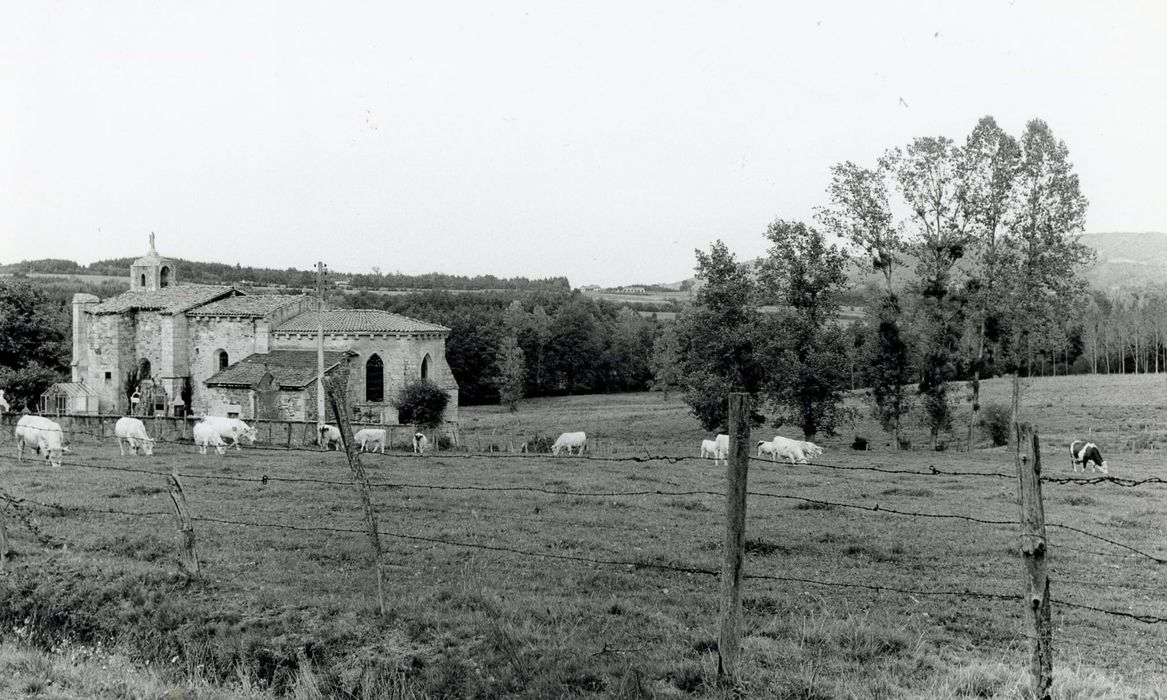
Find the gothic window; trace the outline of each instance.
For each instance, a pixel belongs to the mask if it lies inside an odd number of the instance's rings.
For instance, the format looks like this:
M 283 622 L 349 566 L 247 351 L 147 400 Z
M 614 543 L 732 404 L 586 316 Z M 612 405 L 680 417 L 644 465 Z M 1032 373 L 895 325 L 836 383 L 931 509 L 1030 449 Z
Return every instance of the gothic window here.
M 426 354 L 423 359 L 421 365 L 421 378 L 426 380 L 429 376 L 430 362 L 430 358 L 429 354 Z
M 224 350 L 218 350 L 216 353 L 217 362 L 219 372 L 227 368 L 229 364 L 229 358 L 228 353 Z
M 368 402 L 384 402 L 384 369 L 383 362 L 378 355 L 373 354 L 366 363 L 365 374 L 365 400 Z

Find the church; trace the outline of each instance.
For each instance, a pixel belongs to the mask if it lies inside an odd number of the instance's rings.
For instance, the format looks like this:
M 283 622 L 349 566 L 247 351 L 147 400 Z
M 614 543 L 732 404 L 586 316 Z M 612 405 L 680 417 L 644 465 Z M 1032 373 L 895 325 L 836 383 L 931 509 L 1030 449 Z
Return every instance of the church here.
M 180 283 L 176 263 L 157 254 L 152 233 L 149 252 L 130 266 L 130 291 L 102 300 L 90 294 L 75 294 L 72 303 L 73 345 L 71 383 L 53 387 L 63 399 L 61 404 L 44 406 L 50 412 L 78 412 L 68 396 L 84 396 L 85 411 L 104 414 L 161 415 L 206 414 L 265 420 L 317 421 L 317 330 L 323 325 L 324 365 L 329 375 L 347 367 L 347 405 L 354 422 L 398 424 L 392 398 L 408 383 L 426 377 L 451 396 L 445 419 L 457 421 L 458 387 L 445 357 L 446 327 L 383 311 L 326 307 L 318 313 L 316 299 L 307 295 L 253 295 L 231 286 Z

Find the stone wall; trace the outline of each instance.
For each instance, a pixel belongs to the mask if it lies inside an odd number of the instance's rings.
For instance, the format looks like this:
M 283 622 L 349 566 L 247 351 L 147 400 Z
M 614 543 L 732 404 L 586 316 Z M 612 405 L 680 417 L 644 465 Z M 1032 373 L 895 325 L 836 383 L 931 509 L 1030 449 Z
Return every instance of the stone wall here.
M 252 354 L 268 352 L 269 323 L 262 319 L 246 317 L 202 317 L 194 316 L 188 318 L 190 357 L 190 373 L 193 391 L 192 400 L 192 409 L 195 414 L 202 412 L 215 414 L 210 408 L 213 400 L 204 382 L 219 371 L 217 352 L 224 349 L 228 355 L 228 364 L 233 364 Z

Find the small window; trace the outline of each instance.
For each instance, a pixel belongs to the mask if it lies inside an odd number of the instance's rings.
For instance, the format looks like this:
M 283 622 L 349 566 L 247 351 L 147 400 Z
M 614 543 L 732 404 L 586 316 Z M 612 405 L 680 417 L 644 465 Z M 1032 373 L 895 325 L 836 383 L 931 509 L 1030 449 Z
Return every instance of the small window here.
M 112 372 L 108 371 L 104 372 L 104 378 L 107 382 L 112 380 Z
M 169 270 L 168 266 L 163 266 L 160 270 L 160 280 L 159 284 L 160 288 L 164 288 L 168 286 L 169 279 Z
M 430 357 L 427 353 L 423 359 L 421 365 L 421 378 L 426 380 L 429 376 L 430 362 Z
M 219 350 L 217 353 L 217 361 L 219 372 L 227 368 L 229 364 L 229 358 L 228 353 L 224 350 Z
M 140 278 L 140 285 L 141 289 L 146 287 L 146 275 L 141 273 Z

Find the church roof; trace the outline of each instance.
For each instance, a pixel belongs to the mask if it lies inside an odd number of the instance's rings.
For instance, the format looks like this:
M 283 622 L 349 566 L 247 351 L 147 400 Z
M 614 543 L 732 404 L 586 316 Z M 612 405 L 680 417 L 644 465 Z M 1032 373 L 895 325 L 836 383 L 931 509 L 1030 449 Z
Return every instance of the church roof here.
M 270 372 L 277 383 L 283 388 L 303 388 L 315 381 L 317 374 L 317 350 L 277 350 L 266 353 L 258 353 L 250 355 L 220 371 L 205 381 L 206 386 L 254 387 L 266 373 Z M 326 373 L 335 368 L 349 352 L 345 351 L 325 351 L 324 356 L 324 365 Z
M 379 310 L 355 309 L 339 309 L 323 311 L 323 332 L 360 333 L 423 333 L 448 332 L 450 328 Z M 308 311 L 289 319 L 275 328 L 272 332 L 292 332 L 305 333 L 316 332 L 318 328 L 317 311 Z
M 210 316 L 248 316 L 263 317 L 272 311 L 290 303 L 302 299 L 304 295 L 271 294 L 267 295 L 243 295 L 224 298 L 190 310 L 187 315 Z
M 154 290 L 132 290 L 110 298 L 88 309 L 91 314 L 111 314 L 134 310 L 155 310 L 165 314 L 177 314 L 213 301 L 221 297 L 235 293 L 234 288 L 228 286 L 185 284 Z

